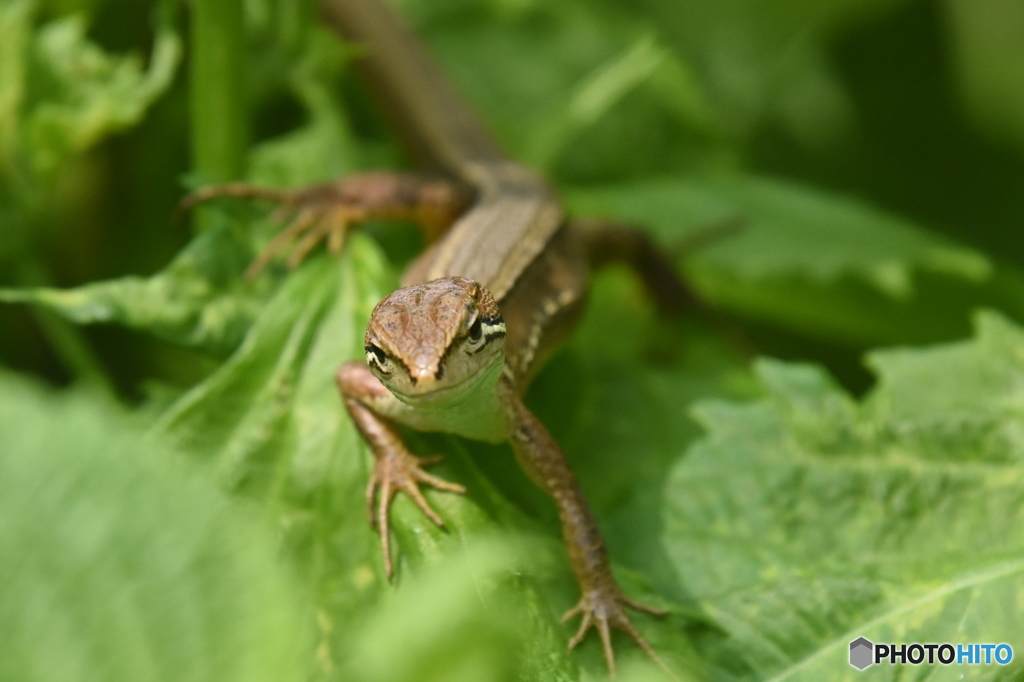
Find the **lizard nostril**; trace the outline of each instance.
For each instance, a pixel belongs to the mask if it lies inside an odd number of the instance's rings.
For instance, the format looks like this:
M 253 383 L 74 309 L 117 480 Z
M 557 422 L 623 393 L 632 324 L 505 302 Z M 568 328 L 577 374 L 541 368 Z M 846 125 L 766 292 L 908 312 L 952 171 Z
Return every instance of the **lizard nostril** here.
M 410 376 L 414 384 L 421 381 L 425 382 L 435 379 L 439 379 L 443 374 L 442 363 L 435 349 L 421 348 L 411 354 L 410 363 Z
M 436 371 L 433 366 L 427 365 L 417 365 L 410 374 L 410 378 L 414 384 L 421 380 L 428 380 L 436 377 Z

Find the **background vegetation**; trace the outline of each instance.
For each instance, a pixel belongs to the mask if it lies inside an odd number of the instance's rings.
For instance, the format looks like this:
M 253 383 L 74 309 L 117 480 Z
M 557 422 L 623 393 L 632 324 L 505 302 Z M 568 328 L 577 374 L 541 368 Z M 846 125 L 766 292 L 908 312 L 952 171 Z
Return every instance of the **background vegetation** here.
M 1021 605 L 1024 594 L 1024 278 L 1024 7 L 1013 0 L 730 0 L 715 2 L 475 0 L 403 0 L 401 8 L 511 153 L 551 176 L 575 212 L 627 218 L 647 226 L 676 258 L 706 309 L 683 320 L 659 320 L 626 272 L 600 276 L 582 329 L 538 379 L 527 400 L 562 442 L 592 499 L 627 591 L 671 615 L 636 622 L 681 679 L 846 679 L 848 641 L 1007 642 L 1023 653 Z M 263 206 L 224 203 L 196 215 L 193 231 L 170 224 L 176 203 L 188 188 L 237 177 L 286 186 L 404 162 L 349 68 L 354 54 L 317 24 L 312 3 L 278 0 L 1 0 L 0 10 L 0 321 L 0 680 L 578 680 L 605 675 L 595 641 L 566 657 L 567 629 L 556 620 L 577 598 L 550 505 L 517 470 L 505 448 L 412 434 L 415 451 L 450 455 L 437 471 L 470 487 L 471 496 L 431 495 L 451 529 L 441 534 L 401 498 L 395 507 L 399 570 L 397 589 L 388 585 L 361 505 L 369 460 L 339 405 L 331 377 L 339 362 L 359 356 L 365 320 L 418 246 L 413 229 L 370 226 L 338 260 L 318 254 L 293 273 L 279 263 L 251 284 L 240 273 L 275 228 Z M 1009 666 L 915 670 L 916 677 L 1010 679 L 1022 675 L 1017 660 Z M 660 679 L 641 653 L 619 641 L 625 679 Z M 739 233 L 693 252 L 682 248 L 710 225 L 741 225 Z M 863 674 L 889 679 L 908 673 L 877 667 Z

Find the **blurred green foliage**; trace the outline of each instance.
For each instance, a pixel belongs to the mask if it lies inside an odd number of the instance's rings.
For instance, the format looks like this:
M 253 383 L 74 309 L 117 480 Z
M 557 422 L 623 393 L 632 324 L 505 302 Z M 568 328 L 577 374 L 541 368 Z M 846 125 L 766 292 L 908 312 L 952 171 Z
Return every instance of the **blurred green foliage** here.
M 637 624 L 682 679 L 847 679 L 847 640 L 1006 641 L 1024 651 L 1018 605 L 1022 597 L 1020 388 L 1024 311 L 1024 191 L 1024 12 L 1013 0 L 691 1 L 405 0 L 398 4 L 509 151 L 552 177 L 575 212 L 642 222 L 670 250 L 707 309 L 684 321 L 659 320 L 625 272 L 599 277 L 589 313 L 568 348 L 541 374 L 527 399 L 565 447 L 600 518 L 622 582 L 633 596 L 671 611 L 662 621 L 637 617 Z M 349 65 L 354 52 L 317 24 L 314 4 L 281 0 L 0 0 L 0 363 L 70 389 L 47 392 L 11 371 L 0 374 L 0 563 L 7 587 L 0 608 L 0 641 L 18 641 L 22 656 L 0 661 L 0 679 L 258 679 L 256 668 L 320 680 L 600 680 L 604 667 L 594 641 L 565 656 L 566 630 L 556 618 L 577 599 L 550 505 L 516 468 L 506 449 L 411 433 L 414 450 L 449 454 L 440 472 L 470 487 L 470 497 L 430 496 L 450 528 L 440 533 L 402 498 L 394 506 L 400 573 L 396 590 L 383 579 L 377 538 L 367 529 L 361 499 L 369 460 L 336 397 L 333 369 L 359 356 L 366 319 L 416 247 L 410 231 L 372 227 L 335 260 L 317 255 L 293 273 L 276 264 L 251 284 L 240 273 L 276 228 L 263 207 L 225 203 L 197 215 L 195 236 L 170 220 L 185 189 L 233 175 L 280 186 L 404 163 Z M 642 655 L 623 640 L 618 648 L 626 680 L 660 679 Z M 730 237 L 689 250 L 709 228 L 737 226 Z
M 229 505 L 209 479 L 184 472 L 172 451 L 143 434 L 144 422 L 129 417 L 99 395 L 81 389 L 57 395 L 4 370 L 0 377 L 0 576 L 3 586 L 0 628 L 5 653 L 0 659 L 0 680 L 99 680 L 140 682 L 144 680 L 302 680 L 309 626 L 298 581 L 275 557 L 274 537 L 259 519 L 258 511 Z

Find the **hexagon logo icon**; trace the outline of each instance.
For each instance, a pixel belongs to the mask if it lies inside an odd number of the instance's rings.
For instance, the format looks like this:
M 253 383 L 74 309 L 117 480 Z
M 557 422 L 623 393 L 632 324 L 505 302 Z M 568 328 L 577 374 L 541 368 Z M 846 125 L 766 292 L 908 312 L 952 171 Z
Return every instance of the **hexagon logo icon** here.
M 850 664 L 859 670 L 863 670 L 873 664 L 873 643 L 864 637 L 860 637 L 850 643 L 849 660 Z

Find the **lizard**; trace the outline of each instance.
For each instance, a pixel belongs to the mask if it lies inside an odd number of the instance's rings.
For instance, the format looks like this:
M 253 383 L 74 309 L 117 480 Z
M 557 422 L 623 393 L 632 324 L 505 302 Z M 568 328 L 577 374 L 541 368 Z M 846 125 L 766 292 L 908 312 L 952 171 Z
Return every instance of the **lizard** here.
M 183 198 L 182 209 L 223 196 L 267 200 L 292 213 L 292 220 L 257 256 L 245 274 L 249 279 L 288 248 L 293 267 L 322 242 L 338 253 L 348 232 L 368 220 L 411 220 L 421 229 L 429 246 L 405 271 L 399 288 L 374 307 L 365 335 L 366 360 L 343 363 L 335 380 L 345 407 L 375 459 L 365 496 L 370 525 L 380 533 L 385 575 L 394 576 L 388 513 L 397 492 L 407 494 L 431 521 L 444 528 L 443 520 L 423 495 L 421 486 L 462 494 L 466 488 L 428 473 L 424 468 L 440 459 L 415 456 L 404 444 L 398 425 L 492 442 L 509 442 L 522 469 L 555 501 L 571 568 L 582 595 L 562 619 L 582 618 L 567 647 L 573 650 L 593 627 L 598 632 L 609 672 L 616 672 L 610 629 L 621 629 L 663 669 L 672 673 L 631 621 L 626 608 L 661 616 L 665 612 L 630 600 L 614 579 L 606 546 L 581 487 L 557 441 L 523 402 L 523 394 L 543 361 L 565 338 L 582 312 L 591 271 L 610 262 L 623 262 L 637 273 L 661 310 L 676 312 L 691 299 L 674 268 L 642 231 L 613 221 L 570 219 L 555 191 L 537 172 L 507 157 L 454 88 L 422 43 L 383 0 L 322 0 L 322 17 L 345 41 L 361 45 L 365 51 L 355 62 L 406 148 L 426 171 L 371 171 L 305 187 L 279 189 L 236 182 L 204 187 Z

